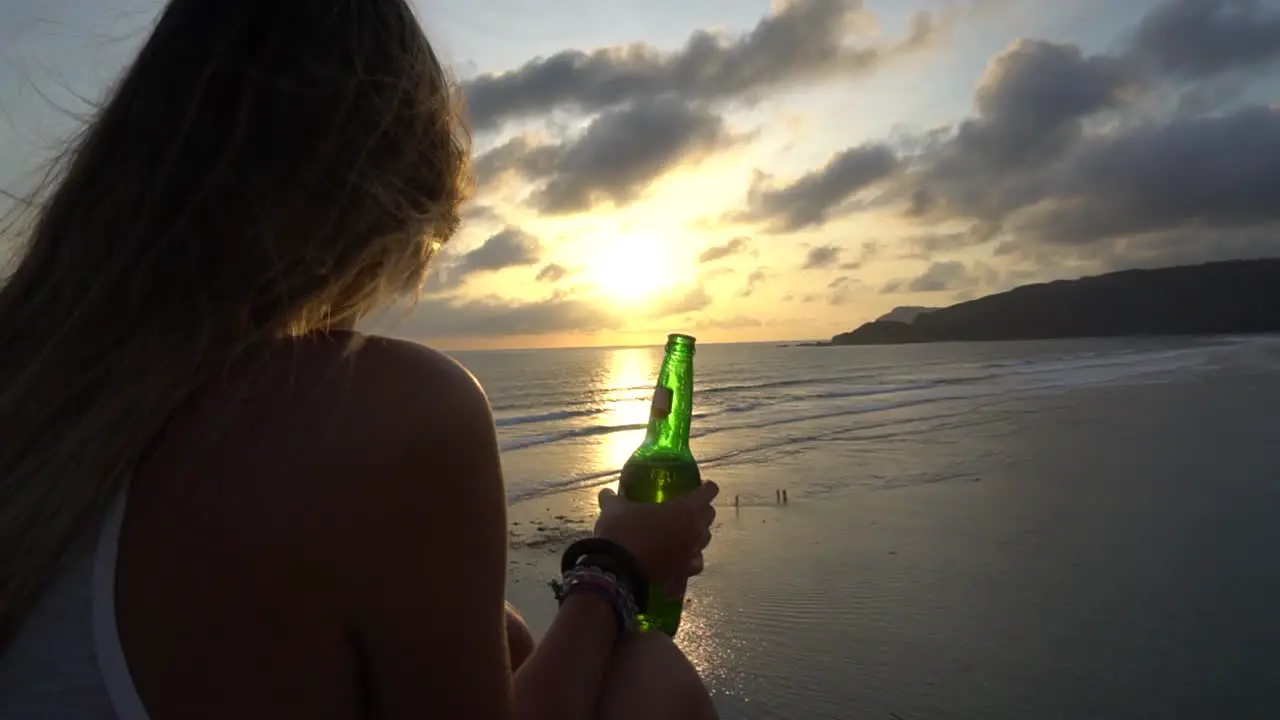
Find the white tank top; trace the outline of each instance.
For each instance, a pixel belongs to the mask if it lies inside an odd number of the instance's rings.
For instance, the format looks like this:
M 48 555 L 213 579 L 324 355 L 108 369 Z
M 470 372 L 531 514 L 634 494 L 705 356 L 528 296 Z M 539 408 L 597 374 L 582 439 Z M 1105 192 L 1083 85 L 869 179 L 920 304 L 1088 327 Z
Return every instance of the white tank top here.
M 127 489 L 122 490 L 97 527 L 92 528 L 73 549 L 0 660 L 0 718 L 7 720 L 147 720 L 147 715 L 130 676 L 117 631 L 115 612 L 116 557 Z

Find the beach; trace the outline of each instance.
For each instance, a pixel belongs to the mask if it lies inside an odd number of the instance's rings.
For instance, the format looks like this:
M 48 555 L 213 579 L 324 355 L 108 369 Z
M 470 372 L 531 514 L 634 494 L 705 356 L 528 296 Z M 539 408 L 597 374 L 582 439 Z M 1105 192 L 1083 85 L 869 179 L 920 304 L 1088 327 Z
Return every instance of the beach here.
M 1271 691 L 1280 675 L 1272 648 L 1280 638 L 1280 566 L 1270 556 L 1280 537 L 1280 426 L 1278 422 L 1280 342 L 1266 337 L 1189 340 L 1093 341 L 887 348 L 775 348 L 764 346 L 709 346 L 700 351 L 695 450 L 723 491 L 706 573 L 692 582 L 679 642 L 703 673 L 725 718 L 1176 718 L 1273 716 L 1280 708 Z M 509 597 L 539 634 L 555 612 L 548 587 L 565 543 L 590 529 L 596 493 L 613 480 L 606 466 L 639 440 L 624 403 L 643 402 L 645 376 L 659 349 L 461 355 L 485 383 L 496 407 L 512 504 Z M 569 374 L 595 365 L 597 385 L 555 392 Z M 559 411 L 514 400 L 515 389 L 564 406 Z M 505 363 L 524 374 L 505 383 L 497 372 Z M 553 369 L 546 384 L 535 381 L 539 362 Z M 775 504 L 774 490 L 788 489 L 788 504 Z M 627 362 L 636 366 L 631 374 L 607 371 Z M 552 415 L 556 418 L 525 423 L 510 419 Z M 559 464 L 560 476 L 541 474 Z

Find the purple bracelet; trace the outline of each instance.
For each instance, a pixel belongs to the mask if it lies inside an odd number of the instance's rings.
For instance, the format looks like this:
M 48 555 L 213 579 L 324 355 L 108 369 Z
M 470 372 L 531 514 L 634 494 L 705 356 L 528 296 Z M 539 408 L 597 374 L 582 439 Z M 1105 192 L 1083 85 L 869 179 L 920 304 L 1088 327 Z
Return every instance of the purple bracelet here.
M 553 580 L 551 584 L 558 602 L 562 604 L 565 599 L 576 592 L 590 592 L 604 598 L 613 608 L 623 632 L 634 632 L 637 628 L 637 611 L 631 594 L 625 587 L 612 573 L 590 566 L 579 566 L 565 572 L 559 581 Z

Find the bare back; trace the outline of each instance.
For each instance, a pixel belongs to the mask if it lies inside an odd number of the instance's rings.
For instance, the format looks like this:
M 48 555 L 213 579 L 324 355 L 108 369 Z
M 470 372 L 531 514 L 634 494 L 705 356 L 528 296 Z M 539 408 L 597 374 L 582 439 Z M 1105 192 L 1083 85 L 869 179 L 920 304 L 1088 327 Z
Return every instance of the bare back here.
M 433 537 L 491 544 L 494 526 L 504 543 L 501 481 L 492 431 L 471 431 L 489 423 L 487 407 L 473 380 L 453 362 L 420 346 L 375 338 L 349 354 L 350 334 L 282 343 L 265 363 L 233 374 L 197 398 L 178 418 L 131 485 L 119 548 L 117 611 L 122 645 L 139 694 L 154 717 L 276 717 L 351 718 L 378 715 L 379 691 L 369 679 L 375 650 L 361 625 L 358 588 L 387 581 L 401 571 L 395 564 L 422 556 Z M 462 516 L 446 499 L 455 480 L 444 460 L 434 468 L 424 460 L 453 455 L 461 442 L 491 456 L 495 475 L 467 480 L 495 487 L 483 491 L 483 518 Z M 381 523 L 392 524 L 411 505 L 421 526 L 400 553 L 363 544 Z M 405 571 L 404 601 L 419 603 L 427 635 L 447 630 L 447 619 L 432 616 L 431 595 Z M 406 475 L 406 465 L 418 486 L 409 492 L 384 485 Z M 460 578 L 440 577 L 439 592 L 452 592 Z M 416 667 L 424 679 L 440 668 Z M 478 413 L 484 422 L 465 422 Z

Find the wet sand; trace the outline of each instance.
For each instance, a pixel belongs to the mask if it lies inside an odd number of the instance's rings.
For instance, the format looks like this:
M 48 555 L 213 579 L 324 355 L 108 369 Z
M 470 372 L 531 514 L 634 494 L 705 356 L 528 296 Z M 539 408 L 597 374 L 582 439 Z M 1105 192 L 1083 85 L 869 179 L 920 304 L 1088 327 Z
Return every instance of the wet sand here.
M 693 582 L 680 642 L 708 680 L 725 717 L 764 718 L 1179 718 L 1280 716 L 1280 664 L 1274 652 L 1280 637 L 1280 564 L 1273 557 L 1280 533 L 1280 378 L 1270 373 L 1221 371 L 1190 378 L 1026 396 L 975 409 L 965 423 L 920 437 L 851 444 L 826 442 L 767 464 L 726 467 L 713 475 L 722 486 L 716 540 L 708 554 L 708 571 Z M 540 634 L 555 612 L 548 585 L 565 544 L 589 529 L 596 488 L 515 505 L 509 596 Z M 787 479 L 790 504 L 777 507 L 770 487 Z M 745 506 L 735 511 L 731 498 L 740 490 Z

